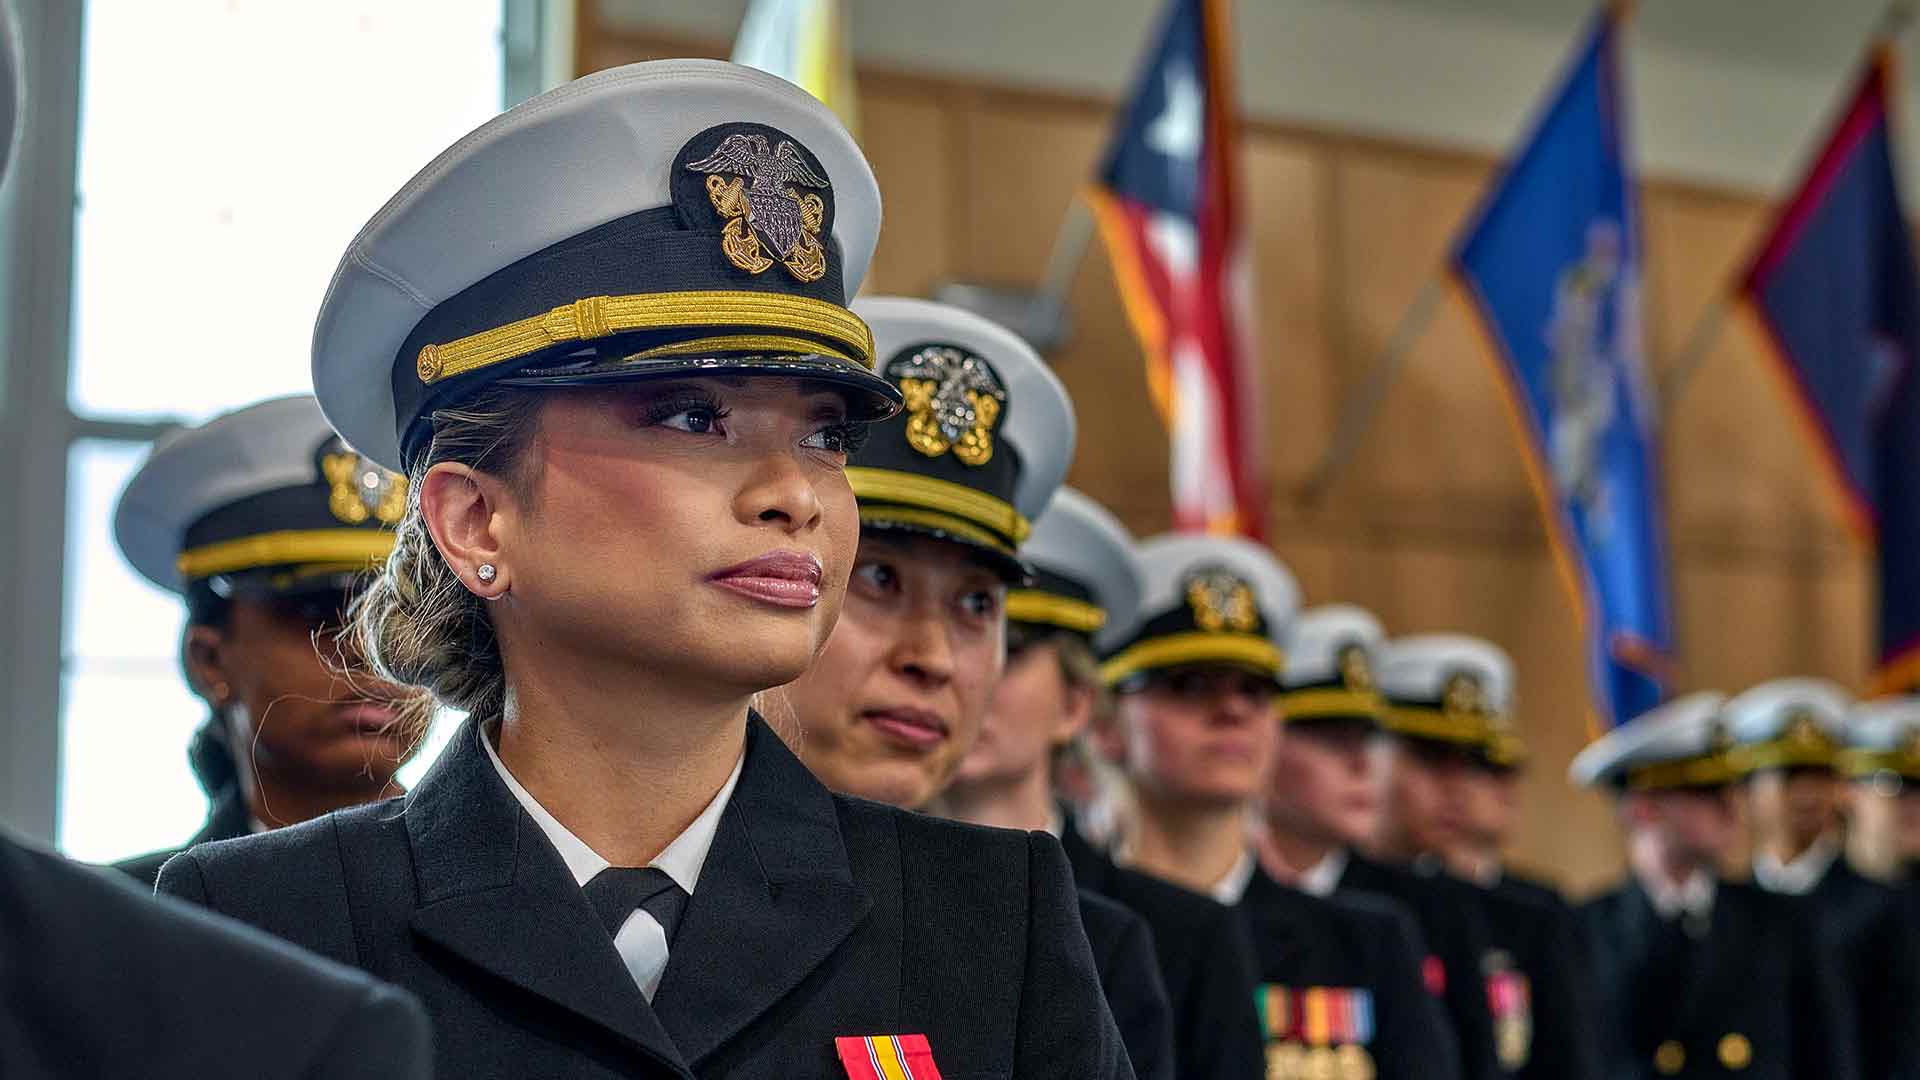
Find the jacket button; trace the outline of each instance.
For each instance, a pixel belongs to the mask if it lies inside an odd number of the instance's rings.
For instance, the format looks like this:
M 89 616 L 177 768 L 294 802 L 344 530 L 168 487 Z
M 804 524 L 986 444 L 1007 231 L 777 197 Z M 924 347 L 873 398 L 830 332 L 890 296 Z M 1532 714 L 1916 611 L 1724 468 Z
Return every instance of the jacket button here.
M 1685 1066 L 1686 1060 L 1685 1050 L 1679 1042 L 1672 1040 L 1666 1040 L 1659 1045 L 1654 1054 L 1653 1063 L 1656 1071 L 1662 1075 L 1671 1076 L 1679 1074 Z
M 1721 1064 L 1729 1070 L 1737 1071 L 1746 1069 L 1752 1061 L 1752 1047 L 1750 1042 L 1743 1034 L 1731 1033 L 1724 1036 L 1718 1043 L 1717 1052 Z

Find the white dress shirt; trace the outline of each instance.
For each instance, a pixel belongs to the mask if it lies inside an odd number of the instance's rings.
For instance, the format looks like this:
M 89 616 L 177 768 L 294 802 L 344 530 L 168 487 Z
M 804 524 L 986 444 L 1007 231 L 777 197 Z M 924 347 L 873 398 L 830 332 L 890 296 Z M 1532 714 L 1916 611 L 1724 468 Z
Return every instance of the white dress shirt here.
M 693 822 L 646 865 L 663 870 L 688 896 L 692 895 L 726 807 L 742 774 L 745 749 L 726 782 Z M 582 887 L 611 864 L 557 820 L 517 782 L 501 760 L 484 728 L 479 737 L 493 766 L 512 794 L 550 841 L 576 881 Z M 636 908 L 614 935 L 614 945 L 620 958 L 650 1004 L 668 962 L 668 947 L 664 929 L 647 910 Z
M 1323 899 L 1331 896 L 1336 890 L 1349 860 L 1348 849 L 1340 848 L 1328 853 L 1298 878 L 1295 887 L 1305 893 Z
M 1250 849 L 1243 849 L 1239 857 L 1225 875 L 1208 890 L 1208 894 L 1219 903 L 1229 906 L 1238 906 L 1252 879 L 1257 863 Z
M 1716 892 L 1716 884 L 1713 875 L 1704 870 L 1697 870 L 1684 882 L 1677 885 L 1665 880 L 1642 876 L 1641 884 L 1657 914 L 1663 919 L 1670 920 L 1683 915 L 1702 923 L 1710 917 Z
M 1823 837 L 1790 862 L 1782 863 L 1772 852 L 1762 852 L 1754 858 L 1752 869 L 1755 883 L 1768 892 L 1799 896 L 1812 892 L 1826 874 L 1840 854 L 1840 844 L 1831 837 Z

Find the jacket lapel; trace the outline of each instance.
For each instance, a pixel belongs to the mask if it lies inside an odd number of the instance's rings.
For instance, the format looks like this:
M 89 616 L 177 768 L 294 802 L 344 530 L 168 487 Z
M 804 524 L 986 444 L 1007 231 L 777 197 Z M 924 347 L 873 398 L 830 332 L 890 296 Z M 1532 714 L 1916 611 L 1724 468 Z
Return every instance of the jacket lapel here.
M 408 799 L 405 816 L 413 853 L 419 900 L 411 922 L 416 932 L 491 975 L 556 1004 L 616 1034 L 685 1077 L 691 1077 L 673 1043 L 620 960 L 604 928 L 553 847 L 507 789 L 479 743 L 479 730 L 472 719 L 461 726 L 441 759 Z
M 867 915 L 872 901 L 853 879 L 832 798 L 757 715 L 750 718 L 745 764 L 673 942 L 669 962 L 655 999 L 661 1022 L 694 1067 L 779 1002 L 840 947 Z

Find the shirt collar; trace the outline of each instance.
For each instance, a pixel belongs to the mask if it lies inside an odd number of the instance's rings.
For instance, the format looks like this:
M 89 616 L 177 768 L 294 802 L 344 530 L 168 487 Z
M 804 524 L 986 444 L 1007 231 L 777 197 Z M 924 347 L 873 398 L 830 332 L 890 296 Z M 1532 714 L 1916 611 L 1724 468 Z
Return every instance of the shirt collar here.
M 1056 839 L 1060 839 L 1064 836 L 1066 823 L 1065 818 L 1059 807 L 1050 803 L 1048 820 L 1044 830 Z
M 1752 869 L 1755 883 L 1770 892 L 1792 895 L 1805 895 L 1813 891 L 1839 856 L 1839 845 L 1832 837 L 1823 837 L 1790 862 L 1782 863 L 1772 852 L 1762 852 L 1755 857 Z
M 1326 898 L 1335 892 L 1347 866 L 1349 856 L 1346 848 L 1340 848 L 1326 854 L 1312 867 L 1300 875 L 1296 885 L 1299 890 L 1315 897 Z
M 1714 876 L 1704 870 L 1696 870 L 1685 882 L 1677 885 L 1665 881 L 1642 879 L 1642 886 L 1657 914 L 1663 919 L 1669 920 L 1684 914 L 1699 919 L 1710 917 L 1716 891 Z
M 1227 906 L 1239 905 L 1250 883 L 1257 865 L 1251 850 L 1243 849 L 1236 861 L 1226 874 L 1209 889 L 1208 894 L 1215 900 Z
M 665 871 L 687 894 L 692 894 L 718 830 L 719 822 L 743 772 L 745 748 L 726 782 L 691 824 L 646 865 Z M 513 777 L 498 755 L 484 725 L 478 725 L 479 738 L 493 766 L 509 790 L 550 841 L 580 887 L 611 864 L 557 820 Z

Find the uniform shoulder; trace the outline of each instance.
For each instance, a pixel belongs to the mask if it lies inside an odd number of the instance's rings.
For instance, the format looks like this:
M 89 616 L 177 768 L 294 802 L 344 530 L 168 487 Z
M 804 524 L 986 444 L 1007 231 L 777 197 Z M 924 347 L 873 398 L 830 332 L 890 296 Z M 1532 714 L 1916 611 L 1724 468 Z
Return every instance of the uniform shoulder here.
M 311 866 L 317 857 L 351 845 L 376 833 L 403 827 L 405 801 L 402 797 L 336 811 L 305 822 L 256 834 L 198 844 L 184 850 L 204 872 L 244 868 L 254 872 L 270 866 Z
M 289 1062 L 311 1061 L 350 1028 L 367 1024 L 403 1033 L 424 1046 L 427 1022 L 416 1001 L 357 971 L 310 954 L 246 926 L 165 897 L 148 898 L 116 871 L 84 866 L 0 840 L 0 895 L 27 896 L 35 920 L 23 925 L 10 918 L 0 921 L 33 936 L 7 949 L 17 962 L 8 978 L 27 980 L 48 1024 L 60 1027 L 66 1037 L 96 1037 L 99 1052 L 132 1068 L 173 1075 L 193 1075 L 198 1065 L 217 1070 L 208 1049 L 225 1058 L 237 1038 Z M 204 1007 L 209 1000 L 225 1002 L 223 1018 L 211 1023 Z M 89 1017 L 143 1017 L 139 1025 L 110 1025 Z
M 997 868 L 1019 866 L 1023 872 L 1036 834 L 954 821 L 835 792 L 832 797 L 850 848 L 868 839 L 882 839 L 885 844 L 897 845 L 904 863 L 943 865 L 962 860 L 982 862 Z
M 184 849 L 180 848 L 169 848 L 120 860 L 110 864 L 112 868 L 126 875 L 137 884 L 151 890 L 157 882 L 161 869 L 167 861 Z
M 1143 872 L 1125 867 L 1115 867 L 1101 883 L 1100 891 L 1139 911 L 1157 925 L 1165 925 L 1162 919 L 1194 926 L 1202 926 L 1226 921 L 1232 918 L 1232 909 L 1209 897 Z

